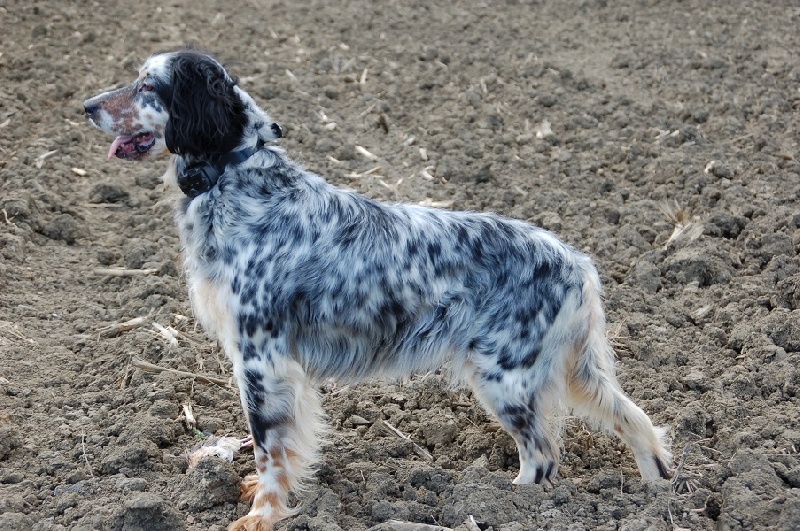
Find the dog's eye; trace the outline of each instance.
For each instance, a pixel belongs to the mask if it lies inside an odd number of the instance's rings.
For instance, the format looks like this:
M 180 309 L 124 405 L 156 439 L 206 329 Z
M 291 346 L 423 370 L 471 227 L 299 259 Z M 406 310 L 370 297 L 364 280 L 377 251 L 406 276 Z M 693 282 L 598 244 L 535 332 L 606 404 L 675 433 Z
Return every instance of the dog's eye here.
M 154 90 L 154 86 L 148 84 L 144 84 L 140 86 L 140 91 L 143 92 L 149 92 Z

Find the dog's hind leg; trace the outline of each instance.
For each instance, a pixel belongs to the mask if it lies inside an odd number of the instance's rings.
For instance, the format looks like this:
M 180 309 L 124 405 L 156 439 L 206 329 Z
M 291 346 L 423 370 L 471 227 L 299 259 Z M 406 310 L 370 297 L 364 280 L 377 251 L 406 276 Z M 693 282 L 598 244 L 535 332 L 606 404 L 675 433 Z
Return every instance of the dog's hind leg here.
M 294 513 L 288 506 L 288 493 L 299 489 L 310 474 L 312 465 L 316 461 L 322 422 L 322 411 L 318 393 L 311 385 L 300 365 L 287 359 L 263 359 L 259 357 L 244 360 L 242 369 L 236 371 L 243 405 L 245 409 L 254 443 L 256 474 L 247 477 L 243 483 L 242 500 L 253 500 L 249 514 L 231 524 L 229 531 L 271 530 L 276 522 Z M 249 348 L 243 352 L 253 352 Z
M 646 480 L 672 477 L 672 457 L 664 441 L 666 429 L 655 427 L 646 413 L 624 394 L 614 374 L 614 353 L 605 333 L 605 319 L 601 305 L 597 277 L 588 271 L 581 312 L 585 312 L 583 322 L 588 324 L 569 361 L 567 371 L 567 401 L 574 413 L 593 424 L 619 436 L 633 452 L 641 475 Z
M 486 409 L 496 417 L 501 425 L 512 437 L 516 443 L 519 452 L 520 470 L 513 483 L 518 484 L 553 482 L 558 469 L 560 449 L 559 440 L 559 429 L 553 417 L 551 405 L 548 401 L 548 391 L 542 387 L 536 388 L 530 386 L 531 381 L 526 376 L 527 370 L 502 372 L 498 371 L 483 372 L 475 371 L 471 379 L 472 387 L 477 398 Z

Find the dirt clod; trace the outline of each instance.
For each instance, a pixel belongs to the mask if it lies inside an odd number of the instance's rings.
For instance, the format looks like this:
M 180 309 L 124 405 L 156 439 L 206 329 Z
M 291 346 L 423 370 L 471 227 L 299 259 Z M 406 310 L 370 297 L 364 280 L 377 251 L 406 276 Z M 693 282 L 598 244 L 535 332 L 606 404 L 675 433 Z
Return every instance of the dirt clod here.
M 160 496 L 154 493 L 147 492 L 133 495 L 124 505 L 123 509 L 117 517 L 115 528 L 121 531 L 175 531 L 186 529 L 186 524 L 181 514 L 173 508 Z
M 222 460 L 215 457 L 208 457 L 203 459 L 186 475 L 178 492 L 178 507 L 182 509 L 186 508 L 190 511 L 200 511 L 209 509 L 217 505 L 230 504 L 236 503 L 240 492 L 241 479 L 231 465 Z

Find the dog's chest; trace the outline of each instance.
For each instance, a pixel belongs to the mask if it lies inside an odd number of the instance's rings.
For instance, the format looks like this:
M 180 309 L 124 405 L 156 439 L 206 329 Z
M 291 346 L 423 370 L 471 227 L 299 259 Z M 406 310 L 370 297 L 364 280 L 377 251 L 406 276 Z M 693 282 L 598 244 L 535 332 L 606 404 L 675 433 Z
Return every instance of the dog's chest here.
M 230 287 L 226 283 L 217 281 L 216 282 L 203 278 L 187 276 L 190 298 L 196 319 L 208 333 L 218 339 L 223 340 L 225 336 L 229 335 L 233 329 L 233 316 L 232 316 Z
M 179 209 L 176 218 L 184 253 L 184 264 L 190 299 L 196 320 L 212 336 L 224 343 L 235 337 L 234 302 L 230 281 L 231 273 L 225 265 L 219 250 L 221 247 L 219 238 L 215 237 L 214 218 L 193 204 L 189 204 L 184 210 Z

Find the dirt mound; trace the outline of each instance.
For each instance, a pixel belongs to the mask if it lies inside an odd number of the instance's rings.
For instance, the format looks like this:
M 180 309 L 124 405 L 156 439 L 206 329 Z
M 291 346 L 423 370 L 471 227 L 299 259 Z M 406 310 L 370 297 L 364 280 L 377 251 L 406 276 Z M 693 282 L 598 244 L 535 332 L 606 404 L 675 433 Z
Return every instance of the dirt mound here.
M 9 2 L 0 8 L 0 43 L 0 363 L 0 529 L 220 530 L 248 508 L 236 502 L 237 479 L 252 471 L 251 454 L 239 452 L 232 465 L 207 460 L 188 475 L 185 452 L 209 435 L 246 435 L 235 388 L 134 368 L 132 359 L 227 380 L 231 370 L 221 351 L 196 328 L 188 306 L 172 215 L 158 183 L 165 164 L 105 163 L 108 139 L 84 122 L 82 99 L 131 78 L 148 53 L 194 42 L 212 48 L 284 128 L 288 153 L 331 181 L 379 199 L 499 212 L 543 225 L 594 256 L 602 273 L 623 388 L 661 425 L 668 425 L 691 492 L 639 481 L 632 456 L 618 440 L 567 420 L 560 485 L 551 490 L 510 484 L 518 465 L 514 443 L 465 391 L 450 390 L 443 375 L 322 390 L 333 434 L 314 484 L 297 498 L 300 515 L 279 525 L 282 530 L 388 530 L 392 519 L 464 529 L 470 515 L 482 529 L 800 529 L 800 271 L 799 154 L 800 11 L 791 1 L 723 4 L 582 1 L 566 8 L 559 3 L 401 2 L 397 3 L 251 2 L 223 8 L 203 0 L 184 8 L 160 2 L 51 2 Z M 121 278 L 92 271 L 110 266 L 152 271 Z M 189 430 L 181 417 L 184 403 L 193 406 L 198 426 Z M 163 335 L 168 326 L 177 332 L 177 345 Z M 432 463 L 420 457 L 414 443 L 431 453 Z M 398 438 L 385 422 L 411 437 Z M 356 145 L 378 157 L 370 161 Z

